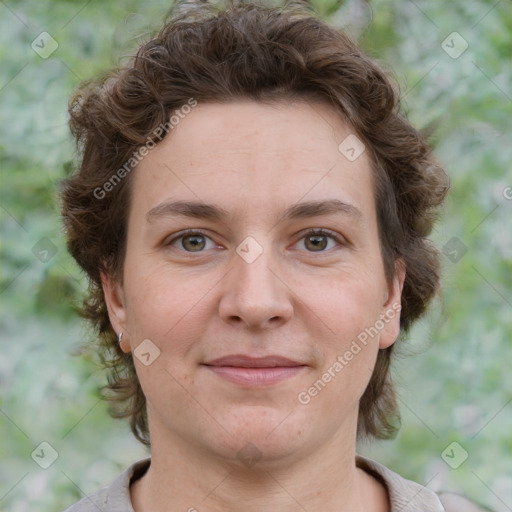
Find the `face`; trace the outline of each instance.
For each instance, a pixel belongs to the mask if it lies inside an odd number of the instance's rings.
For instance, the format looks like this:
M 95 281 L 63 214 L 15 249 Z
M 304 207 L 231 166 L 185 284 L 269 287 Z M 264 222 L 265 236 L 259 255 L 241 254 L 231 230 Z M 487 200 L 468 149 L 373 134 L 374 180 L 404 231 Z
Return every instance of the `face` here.
M 239 101 L 228 104 L 198 104 L 134 170 L 127 236 L 127 247 L 122 285 L 105 275 L 103 281 L 112 324 L 116 332 L 123 332 L 123 346 L 133 353 L 137 373 L 147 400 L 152 446 L 164 443 L 235 461 L 252 451 L 267 462 L 297 459 L 333 443 L 355 443 L 358 403 L 371 376 L 378 350 L 390 346 L 398 336 L 400 296 L 403 278 L 400 272 L 392 282 L 386 282 L 380 248 L 370 162 L 366 151 L 353 161 L 353 152 L 339 150 L 339 144 L 353 132 L 327 105 L 304 103 L 266 105 L 249 101 Z

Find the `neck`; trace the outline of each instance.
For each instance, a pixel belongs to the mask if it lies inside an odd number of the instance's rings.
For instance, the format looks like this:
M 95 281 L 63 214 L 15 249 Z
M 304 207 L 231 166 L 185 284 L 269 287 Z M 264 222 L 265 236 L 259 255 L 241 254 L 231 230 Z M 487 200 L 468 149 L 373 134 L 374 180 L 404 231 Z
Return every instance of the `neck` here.
M 274 509 L 283 512 L 302 510 L 335 510 L 341 512 L 388 511 L 387 494 L 380 484 L 369 475 L 355 466 L 355 440 L 350 437 L 344 437 L 345 443 L 334 443 L 328 446 L 321 446 L 295 461 L 281 459 L 277 462 L 263 457 L 250 467 L 245 466 L 239 461 L 225 461 L 215 454 L 211 454 L 182 442 L 154 444 L 151 465 L 146 474 L 131 487 L 131 495 L 135 512 L 171 512 L 178 511 L 201 512 L 238 512 L 242 502 L 244 512 L 257 512 Z

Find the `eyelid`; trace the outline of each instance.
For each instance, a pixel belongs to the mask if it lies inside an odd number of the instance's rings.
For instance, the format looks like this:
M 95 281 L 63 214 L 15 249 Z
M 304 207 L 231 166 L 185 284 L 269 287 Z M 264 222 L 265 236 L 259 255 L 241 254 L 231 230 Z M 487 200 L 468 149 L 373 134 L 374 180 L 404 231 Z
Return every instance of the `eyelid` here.
M 295 245 L 308 236 L 324 236 L 333 240 L 340 246 L 346 246 L 350 244 L 348 240 L 338 233 L 324 228 L 309 228 L 302 232 L 293 245 Z M 190 228 L 171 235 L 171 239 L 167 241 L 168 237 L 164 239 L 163 246 L 171 246 L 176 241 L 187 236 L 200 235 L 216 243 L 208 234 L 206 231 L 199 228 Z M 313 254 L 329 254 L 332 250 L 326 251 L 304 251 Z M 194 254 L 194 251 L 187 251 L 179 249 L 182 252 L 188 254 Z M 198 255 L 206 251 L 197 251 Z
M 165 246 L 169 246 L 176 241 L 187 236 L 200 235 L 213 241 L 206 231 L 199 228 L 188 228 L 190 229 L 183 230 L 168 236 L 164 239 L 163 244 Z
M 336 232 L 329 230 L 325 228 L 309 228 L 301 233 L 299 238 L 297 240 L 293 245 L 297 243 L 301 240 L 308 236 L 324 236 L 332 239 L 336 242 L 341 246 L 345 246 L 349 245 L 349 241 L 343 236 Z M 311 254 L 326 254 L 332 251 L 305 251 Z

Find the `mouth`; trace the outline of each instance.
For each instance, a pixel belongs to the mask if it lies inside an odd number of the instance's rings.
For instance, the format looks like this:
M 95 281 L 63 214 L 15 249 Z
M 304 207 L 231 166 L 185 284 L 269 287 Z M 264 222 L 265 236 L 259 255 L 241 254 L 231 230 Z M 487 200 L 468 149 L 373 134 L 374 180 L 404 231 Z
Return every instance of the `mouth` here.
M 213 360 L 202 364 L 206 368 L 222 379 L 243 387 L 253 388 L 273 385 L 288 379 L 296 375 L 308 366 L 303 363 L 280 356 L 269 356 L 258 358 L 242 355 L 230 355 Z

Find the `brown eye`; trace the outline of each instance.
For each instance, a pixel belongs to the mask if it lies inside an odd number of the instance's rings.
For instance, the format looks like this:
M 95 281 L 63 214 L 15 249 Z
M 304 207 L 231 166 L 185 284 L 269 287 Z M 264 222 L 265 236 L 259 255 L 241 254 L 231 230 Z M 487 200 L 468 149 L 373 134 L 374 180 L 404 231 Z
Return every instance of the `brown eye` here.
M 206 243 L 204 235 L 189 235 L 187 236 L 181 237 L 181 244 L 184 249 L 190 252 L 195 252 L 200 251 L 205 248 Z
M 344 245 L 344 240 L 342 236 L 335 233 L 321 229 L 314 229 L 306 233 L 302 238 L 304 246 L 308 252 L 326 253 L 337 246 Z
M 328 244 L 327 237 L 322 235 L 310 235 L 305 238 L 305 246 L 309 249 L 313 251 L 322 251 L 326 248 Z
M 208 236 L 202 232 L 197 230 L 191 230 L 179 233 L 168 241 L 164 242 L 165 247 L 166 245 L 187 253 L 199 253 L 209 249 L 215 248 L 216 246 L 215 242 Z
M 333 250 L 347 245 L 347 242 L 343 236 L 334 231 L 327 231 L 324 229 L 316 228 L 318 229 L 310 229 L 300 240 L 301 249 L 306 249 L 307 252 L 325 253 L 325 254 L 329 253 Z

